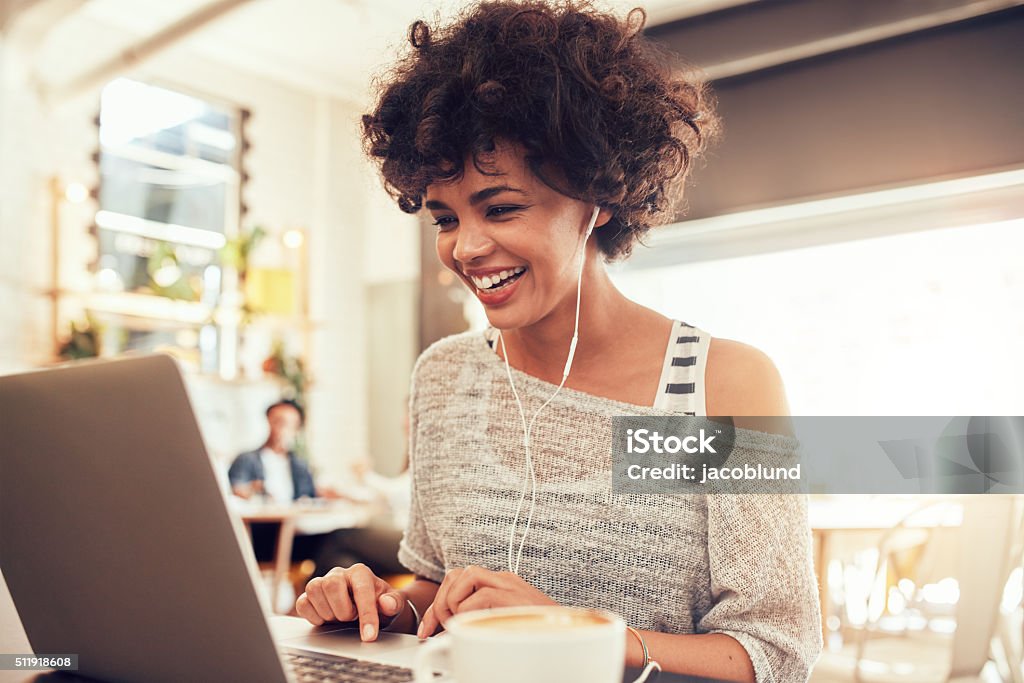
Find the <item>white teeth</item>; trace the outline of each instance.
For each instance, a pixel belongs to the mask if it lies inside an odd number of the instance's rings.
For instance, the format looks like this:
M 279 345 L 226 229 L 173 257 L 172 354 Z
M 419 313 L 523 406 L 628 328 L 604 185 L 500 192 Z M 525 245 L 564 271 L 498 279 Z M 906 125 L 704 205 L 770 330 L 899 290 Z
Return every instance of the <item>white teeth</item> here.
M 519 266 L 512 269 L 504 270 L 489 276 L 478 277 L 474 276 L 470 276 L 471 281 L 480 289 L 490 289 L 507 279 L 526 271 L 525 267 Z

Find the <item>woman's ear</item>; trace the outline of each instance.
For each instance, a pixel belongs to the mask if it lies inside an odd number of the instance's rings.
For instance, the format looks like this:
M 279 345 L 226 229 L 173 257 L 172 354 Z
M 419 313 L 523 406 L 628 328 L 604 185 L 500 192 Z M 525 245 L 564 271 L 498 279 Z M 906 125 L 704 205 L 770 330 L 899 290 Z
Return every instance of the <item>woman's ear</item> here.
M 603 226 L 613 217 L 614 213 L 610 209 L 604 208 L 600 208 L 597 219 L 595 223 L 595 230 Z

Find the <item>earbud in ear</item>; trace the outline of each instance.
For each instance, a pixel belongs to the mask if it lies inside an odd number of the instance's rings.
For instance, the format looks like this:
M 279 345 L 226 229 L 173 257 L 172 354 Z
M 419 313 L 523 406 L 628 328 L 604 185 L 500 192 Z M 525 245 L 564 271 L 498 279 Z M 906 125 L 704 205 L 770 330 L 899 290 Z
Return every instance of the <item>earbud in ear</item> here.
M 595 227 L 596 221 L 598 217 L 600 211 L 599 207 L 595 205 L 588 227 L 585 237 L 585 239 L 589 238 Z

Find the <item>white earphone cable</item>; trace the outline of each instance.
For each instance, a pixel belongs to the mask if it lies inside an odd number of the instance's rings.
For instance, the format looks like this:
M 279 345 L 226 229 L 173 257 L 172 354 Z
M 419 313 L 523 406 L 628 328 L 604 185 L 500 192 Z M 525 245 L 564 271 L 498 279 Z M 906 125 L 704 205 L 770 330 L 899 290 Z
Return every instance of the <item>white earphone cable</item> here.
M 595 226 L 600 209 L 595 205 L 582 245 L 578 274 L 574 331 L 561 382 L 555 391 L 535 413 L 528 425 L 523 407 L 512 377 L 506 349 L 500 328 L 498 334 L 510 386 L 521 416 L 524 429 L 524 443 L 525 457 L 529 478 L 524 484 L 511 529 L 508 553 L 508 561 L 509 571 L 518 575 L 521 560 L 526 538 L 530 528 L 536 504 L 536 478 L 532 460 L 530 445 L 533 424 L 541 412 L 557 395 L 565 383 L 570 371 L 578 340 L 582 274 L 585 261 L 585 249 L 587 241 Z M 531 506 L 518 551 L 513 564 L 513 553 L 515 533 L 518 527 L 519 518 L 526 493 L 527 483 L 531 486 Z
M 509 571 L 518 575 L 526 538 L 530 528 L 536 504 L 536 479 L 530 447 L 530 443 L 533 425 L 540 413 L 557 395 L 564 385 L 569 374 L 577 345 L 581 295 L 582 274 L 585 261 L 585 249 L 587 241 L 594 228 L 600 209 L 595 206 L 584 240 L 578 273 L 574 330 L 569 352 L 561 381 L 555 391 L 534 414 L 529 423 L 527 423 L 524 409 L 513 380 L 503 337 L 499 328 L 498 334 L 509 383 L 519 411 L 524 429 L 524 446 L 526 463 L 529 477 L 524 483 L 510 532 L 508 552 L 508 561 Z M 531 507 L 518 550 L 513 563 L 513 553 L 515 534 L 526 493 L 527 480 L 531 486 Z M 661 667 L 657 661 L 650 660 L 633 683 L 646 683 L 653 671 L 661 672 Z

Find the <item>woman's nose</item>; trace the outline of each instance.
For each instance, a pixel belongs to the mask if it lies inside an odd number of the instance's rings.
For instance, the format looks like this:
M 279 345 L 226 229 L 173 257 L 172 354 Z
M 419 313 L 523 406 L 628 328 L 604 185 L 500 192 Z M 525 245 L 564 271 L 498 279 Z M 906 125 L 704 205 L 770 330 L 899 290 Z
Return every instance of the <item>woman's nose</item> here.
M 494 243 L 485 227 L 476 225 L 472 220 L 461 223 L 457 232 L 455 245 L 453 249 L 453 257 L 457 262 L 468 263 L 492 252 L 494 248 Z

